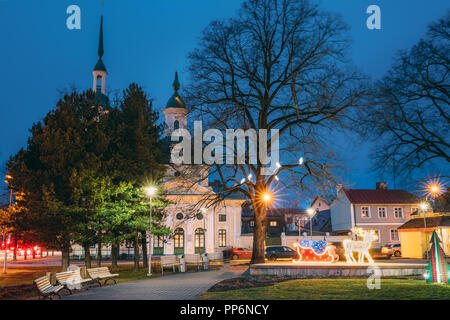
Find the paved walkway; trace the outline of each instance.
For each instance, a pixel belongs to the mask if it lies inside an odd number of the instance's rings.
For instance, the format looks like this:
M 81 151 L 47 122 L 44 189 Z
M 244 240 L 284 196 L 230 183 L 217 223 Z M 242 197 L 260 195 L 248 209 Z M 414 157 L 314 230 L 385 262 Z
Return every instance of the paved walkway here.
M 198 299 L 201 294 L 215 284 L 223 280 L 241 275 L 245 269 L 233 267 L 231 271 L 228 263 L 224 267 L 219 270 L 182 273 L 172 274 L 161 277 L 145 280 L 132 281 L 118 284 L 113 286 L 99 287 L 93 287 L 70 296 L 64 296 L 63 299 L 68 300 L 193 300 Z

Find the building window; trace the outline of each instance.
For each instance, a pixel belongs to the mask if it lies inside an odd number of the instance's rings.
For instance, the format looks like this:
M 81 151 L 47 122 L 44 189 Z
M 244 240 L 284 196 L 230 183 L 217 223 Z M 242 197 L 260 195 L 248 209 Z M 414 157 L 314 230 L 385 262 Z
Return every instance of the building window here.
M 156 248 L 160 248 L 164 247 L 164 236 L 160 235 L 156 236 L 154 236 L 153 243 L 153 247 Z
M 177 119 L 174 123 L 174 130 L 178 130 L 179 128 L 179 122 Z
M 250 227 L 254 227 L 254 223 L 255 224 L 253 220 L 251 221 L 250 222 Z
M 395 207 L 397 208 L 394 208 L 394 217 L 397 218 L 403 218 L 403 208 L 399 207 Z
M 218 235 L 218 241 L 219 247 L 225 247 L 227 246 L 226 235 L 226 230 L 222 229 L 220 229 Z
M 391 230 L 390 231 L 390 235 L 391 241 L 397 241 L 399 240 L 399 236 L 398 231 L 399 230 L 393 229 Z
M 379 218 L 387 218 L 386 208 L 384 207 L 378 207 L 378 214 Z
M 174 254 L 178 255 L 180 254 L 184 254 L 184 230 L 181 228 L 177 228 L 174 233 Z
M 226 214 L 219 214 L 219 222 L 226 222 Z
M 411 210 L 411 214 L 417 214 L 418 212 L 418 208 L 416 207 L 412 207 Z
M 269 227 L 277 227 L 278 224 L 276 220 L 271 220 L 269 225 L 271 226 Z
M 201 228 L 199 228 L 195 230 L 195 253 L 199 253 L 201 254 L 205 252 L 205 230 Z
M 370 214 L 369 207 L 361 207 L 361 217 L 365 218 L 369 218 L 370 216 Z

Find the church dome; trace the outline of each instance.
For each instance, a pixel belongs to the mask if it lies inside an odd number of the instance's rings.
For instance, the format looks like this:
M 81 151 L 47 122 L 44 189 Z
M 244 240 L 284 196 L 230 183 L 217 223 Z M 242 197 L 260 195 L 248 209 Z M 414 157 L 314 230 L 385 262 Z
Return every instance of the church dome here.
M 101 58 L 100 58 L 94 68 L 94 71 L 102 71 L 107 72 L 106 68 Z
M 178 93 L 178 91 L 180 88 L 180 84 L 178 78 L 178 74 L 176 71 L 175 76 L 175 78 L 173 83 L 172 86 L 174 90 L 174 93 L 168 101 L 166 105 L 166 108 L 186 108 L 185 104 L 181 97 Z

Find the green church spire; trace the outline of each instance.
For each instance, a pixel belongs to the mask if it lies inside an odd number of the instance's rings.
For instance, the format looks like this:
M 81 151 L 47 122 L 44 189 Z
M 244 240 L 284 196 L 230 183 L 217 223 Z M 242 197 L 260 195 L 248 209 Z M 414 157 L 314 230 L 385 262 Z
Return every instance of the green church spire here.
M 99 38 L 98 53 L 99 59 L 95 67 L 94 66 L 94 71 L 105 71 L 106 73 L 106 68 L 102 60 L 103 54 L 104 56 L 103 37 L 103 16 L 101 16 L 100 33 Z
M 175 76 L 175 78 L 172 86 L 173 86 L 174 91 L 178 91 L 180 89 L 180 85 L 178 77 L 178 73 L 176 71 Z
M 178 93 L 178 91 L 180 88 L 180 83 L 178 78 L 178 74 L 176 71 L 174 81 L 172 85 L 174 92 L 172 96 L 169 100 L 166 105 L 166 108 L 186 108 L 185 104 L 181 97 Z
M 104 53 L 103 42 L 103 16 L 101 16 L 100 32 L 99 41 L 98 54 L 100 59 L 101 59 Z

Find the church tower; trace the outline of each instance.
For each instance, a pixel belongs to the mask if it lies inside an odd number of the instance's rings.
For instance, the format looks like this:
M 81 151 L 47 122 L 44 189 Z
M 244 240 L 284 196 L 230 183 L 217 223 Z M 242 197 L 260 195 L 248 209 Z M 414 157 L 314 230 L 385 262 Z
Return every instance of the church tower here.
M 98 52 L 99 59 L 93 70 L 93 90 L 95 93 L 95 101 L 96 105 L 104 107 L 108 106 L 109 102 L 107 96 L 105 95 L 106 89 L 106 83 L 107 71 L 102 59 L 104 53 L 103 44 L 103 16 L 101 16 L 100 31 L 99 39 Z
M 186 107 L 182 99 L 178 93 L 178 91 L 180 88 L 180 84 L 178 78 L 178 74 L 176 71 L 174 81 L 172 85 L 174 92 L 172 96 L 167 103 L 166 107 L 163 111 L 165 118 L 166 128 L 165 132 L 165 136 L 170 136 L 174 130 L 181 129 L 187 129 L 187 118 L 189 111 Z

